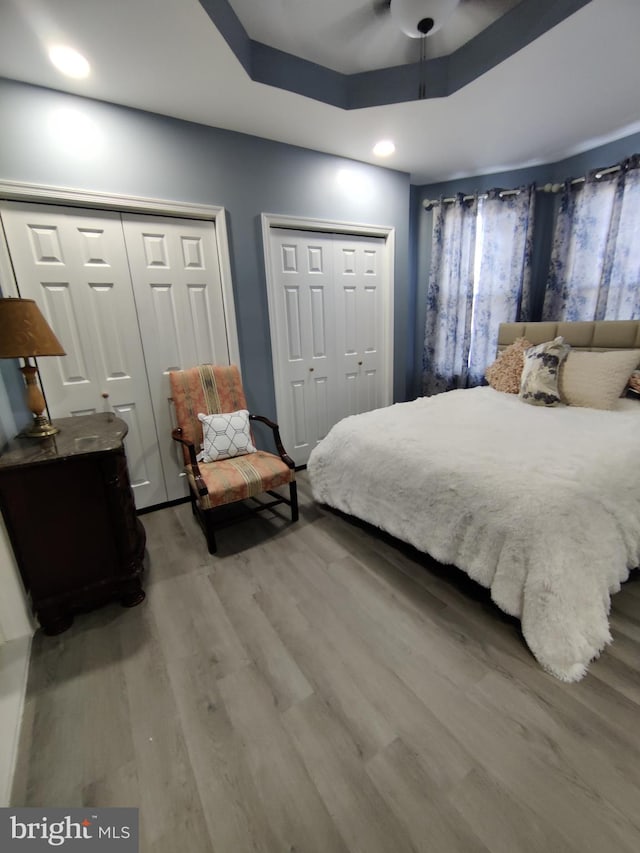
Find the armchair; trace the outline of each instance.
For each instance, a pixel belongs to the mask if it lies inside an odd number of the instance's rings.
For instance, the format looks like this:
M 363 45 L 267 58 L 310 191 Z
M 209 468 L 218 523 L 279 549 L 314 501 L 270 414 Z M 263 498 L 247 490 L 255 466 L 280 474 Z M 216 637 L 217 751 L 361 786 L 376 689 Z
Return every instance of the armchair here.
M 259 450 L 243 455 L 207 462 L 197 460 L 202 438 L 202 425 L 198 418 L 199 414 L 218 414 L 235 412 L 247 408 L 246 401 L 238 368 L 234 365 L 226 366 L 202 365 L 192 368 L 168 373 L 178 426 L 172 432 L 172 438 L 182 445 L 193 511 L 202 526 L 210 554 L 216 553 L 217 548 L 214 529 L 216 510 L 223 505 L 253 499 L 257 505 L 246 511 L 245 515 L 264 510 L 282 503 L 290 505 L 292 522 L 298 521 L 298 504 L 294 462 L 287 454 L 281 442 L 278 425 L 264 416 L 249 414 L 250 421 L 263 423 L 272 430 L 277 455 Z M 273 490 L 289 485 L 289 498 L 285 497 Z M 273 500 L 266 502 L 257 501 L 256 495 L 267 493 Z

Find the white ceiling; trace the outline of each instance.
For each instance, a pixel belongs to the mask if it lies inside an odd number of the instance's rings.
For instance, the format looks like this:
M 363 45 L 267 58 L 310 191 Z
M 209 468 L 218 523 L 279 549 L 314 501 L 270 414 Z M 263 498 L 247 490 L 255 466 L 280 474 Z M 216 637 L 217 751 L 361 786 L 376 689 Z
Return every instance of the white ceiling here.
M 640 129 L 640 64 L 637 59 L 640 10 L 639 0 L 595 0 L 509 59 L 448 98 L 345 111 L 292 93 L 251 81 L 197 0 L 0 0 L 0 75 L 16 79 L 218 127 L 222 127 L 406 171 L 417 184 L 556 160 Z M 62 77 L 49 63 L 44 48 L 52 41 L 65 41 L 85 53 L 92 65 L 92 76 L 81 82 Z M 395 139 L 396 153 L 382 162 L 370 152 L 374 142 L 385 136 Z M 340 0 L 340 11 L 356 10 L 363 0 Z M 288 0 L 260 0 L 284 6 Z

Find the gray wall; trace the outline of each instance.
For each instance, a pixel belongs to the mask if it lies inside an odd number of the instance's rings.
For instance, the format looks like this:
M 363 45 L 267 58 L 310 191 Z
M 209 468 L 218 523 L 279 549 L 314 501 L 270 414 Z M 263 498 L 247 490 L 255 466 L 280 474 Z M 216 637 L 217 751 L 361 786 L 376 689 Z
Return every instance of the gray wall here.
M 422 356 L 427 285 L 430 267 L 433 212 L 423 210 L 423 201 L 452 196 L 459 192 L 466 194 L 486 191 L 493 188 L 514 188 L 535 182 L 539 187 L 549 183 L 559 183 L 568 178 L 580 177 L 590 170 L 613 165 L 640 151 L 640 132 L 556 162 L 529 168 L 459 179 L 430 185 L 411 187 L 411 248 L 410 269 L 417 279 L 414 283 L 415 299 L 415 325 L 414 384 L 408 387 L 408 396 L 420 394 L 421 384 Z M 532 291 L 531 314 L 533 321 L 540 318 L 550 256 L 555 216 L 559 195 L 537 193 L 536 200 L 534 241 L 532 265 Z
M 394 347 L 394 399 L 403 400 L 413 383 L 413 296 L 409 273 L 409 178 L 406 174 L 234 132 L 217 129 L 0 79 L 0 179 L 103 192 L 225 206 L 228 213 L 231 259 L 241 358 L 249 405 L 256 412 L 276 417 L 260 218 L 262 212 L 396 227 Z M 96 142 L 86 149 L 69 148 L 53 128 L 61 110 L 74 110 L 94 124 Z M 367 189 L 354 197 L 336 180 L 339 170 L 354 169 Z

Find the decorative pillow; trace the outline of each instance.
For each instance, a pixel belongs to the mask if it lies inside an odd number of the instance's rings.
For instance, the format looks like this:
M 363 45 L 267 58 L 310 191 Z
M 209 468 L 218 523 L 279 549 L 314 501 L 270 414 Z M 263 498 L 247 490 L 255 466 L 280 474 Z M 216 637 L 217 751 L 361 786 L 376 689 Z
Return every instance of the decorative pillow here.
M 256 448 L 252 442 L 250 428 L 249 413 L 247 409 L 225 414 L 198 414 L 198 418 L 203 424 L 203 450 L 198 456 L 198 461 L 211 462 L 256 452 Z
M 570 346 L 564 343 L 563 337 L 557 337 L 553 341 L 530 347 L 524 354 L 524 364 L 519 395 L 521 400 L 530 404 L 544 406 L 554 406 L 561 402 L 560 394 L 558 389 L 559 369 L 569 352 Z
M 629 378 L 628 383 L 628 390 L 634 393 L 634 395 L 640 395 L 640 370 L 634 370 Z
M 491 387 L 498 391 L 513 394 L 519 394 L 521 378 L 524 363 L 524 350 L 528 349 L 532 344 L 522 337 L 517 339 L 510 345 L 500 352 L 494 362 L 488 366 L 485 372 L 485 377 Z
M 623 392 L 629 380 L 629 375 L 640 362 L 640 350 L 621 350 L 605 352 L 571 351 L 560 371 L 560 390 L 563 401 L 572 406 L 609 410 L 613 409 L 617 400 Z

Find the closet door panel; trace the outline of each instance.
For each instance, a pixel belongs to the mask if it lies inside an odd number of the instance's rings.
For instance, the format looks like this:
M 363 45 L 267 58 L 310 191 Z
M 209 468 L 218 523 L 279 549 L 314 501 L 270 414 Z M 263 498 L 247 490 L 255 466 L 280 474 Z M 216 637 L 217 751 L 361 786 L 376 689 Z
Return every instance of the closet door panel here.
M 382 271 L 384 267 L 382 256 L 385 250 L 385 241 L 381 238 L 339 235 L 334 235 L 335 270 L 338 391 L 341 409 L 345 415 L 358 414 L 381 406 L 385 397 L 383 385 L 383 322 L 382 309 L 383 289 Z
M 122 214 L 122 225 L 130 264 L 134 295 L 147 367 L 150 391 L 157 423 L 160 450 L 166 479 L 168 500 L 178 499 L 188 494 L 181 451 L 170 435 L 173 424 L 168 375 L 170 371 L 205 363 L 229 364 L 229 356 L 215 227 L 212 222 L 188 220 L 168 217 Z
M 119 214 L 47 205 L 3 201 L 1 208 L 9 249 L 22 297 L 35 299 L 68 353 L 65 357 L 40 358 L 38 364 L 51 415 L 55 418 L 92 413 L 109 408 L 117 412 L 127 412 L 131 431 L 126 440 L 128 461 L 137 508 L 164 502 L 167 498 L 133 297 L 129 268 Z
M 41 376 L 46 377 L 48 390 L 52 382 L 51 373 L 54 369 L 57 374 L 57 392 L 49 402 L 52 416 L 53 409 L 64 402 L 64 397 L 68 395 L 70 404 L 85 391 L 93 394 L 96 388 L 90 388 L 91 374 L 87 357 L 90 353 L 84 345 L 76 313 L 75 301 L 72 297 L 69 281 L 40 281 L 40 299 L 38 299 L 38 289 L 32 287 L 29 281 L 23 281 L 21 287 L 22 297 L 35 299 L 58 338 L 63 344 L 67 354 L 64 358 L 48 359 L 40 365 Z
M 276 386 L 277 415 L 285 448 L 297 464 L 305 464 L 313 448 L 326 434 L 338 417 L 335 396 L 335 304 L 332 235 L 283 229 L 272 229 L 270 236 L 271 271 L 269 301 Z

